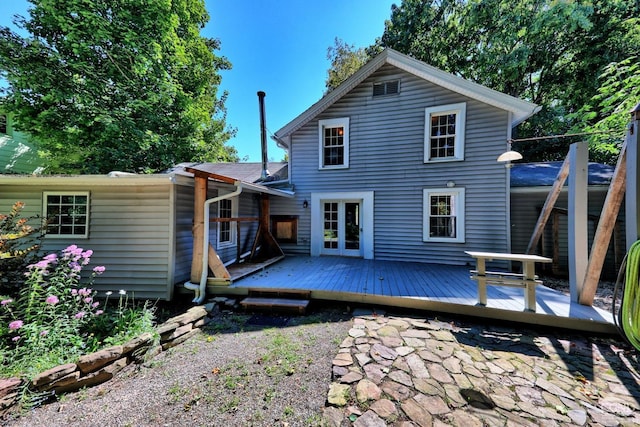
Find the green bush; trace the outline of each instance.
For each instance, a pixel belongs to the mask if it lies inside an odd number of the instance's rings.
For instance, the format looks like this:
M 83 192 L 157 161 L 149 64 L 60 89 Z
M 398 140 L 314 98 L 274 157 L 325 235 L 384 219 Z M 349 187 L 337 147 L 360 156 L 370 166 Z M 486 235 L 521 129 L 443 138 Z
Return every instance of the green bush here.
M 0 294 L 16 297 L 24 279 L 24 271 L 27 265 L 32 264 L 37 258 L 37 253 L 40 246 L 41 232 L 41 227 L 35 227 L 29 224 L 39 217 L 20 217 L 25 204 L 19 201 L 14 204 L 9 214 L 0 214 Z
M 5 297 L 0 302 L 0 376 L 18 376 L 30 378 L 47 369 L 64 363 L 75 362 L 80 355 L 93 352 L 105 346 L 121 343 L 143 332 L 153 331 L 154 308 L 146 304 L 138 307 L 128 297 L 125 291 L 120 291 L 117 305 L 108 303 L 108 296 L 104 302 L 96 301 L 97 293 L 91 287 L 94 277 L 106 271 L 104 266 L 93 267 L 88 283 L 81 284 L 81 271 L 89 265 L 93 251 L 71 245 L 60 252 L 47 255 L 41 260 L 27 267 L 26 279 L 17 298 Z

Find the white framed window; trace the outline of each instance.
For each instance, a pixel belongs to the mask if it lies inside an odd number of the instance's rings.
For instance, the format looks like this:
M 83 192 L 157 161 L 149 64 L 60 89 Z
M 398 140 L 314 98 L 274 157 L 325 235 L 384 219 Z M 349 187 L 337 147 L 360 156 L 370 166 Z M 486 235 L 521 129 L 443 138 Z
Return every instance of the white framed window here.
M 43 192 L 43 217 L 47 219 L 46 234 L 46 238 L 63 238 L 67 237 L 88 238 L 89 230 L 89 192 Z
M 319 121 L 319 169 L 335 169 L 348 168 L 349 164 L 349 118 L 326 119 Z
M 459 103 L 425 108 L 424 162 L 453 161 L 464 160 L 465 122 L 466 124 L 466 103 Z
M 218 248 L 235 245 L 237 236 L 237 227 L 235 222 L 231 221 L 222 221 L 218 223 L 217 232 L 218 242 L 217 244 Z M 238 203 L 238 198 L 235 197 L 230 199 L 223 199 L 218 202 L 218 219 L 228 219 L 237 217 Z
M 465 192 L 464 188 L 448 188 L 444 189 L 423 189 L 423 241 L 428 242 L 448 242 L 463 243 L 465 240 Z

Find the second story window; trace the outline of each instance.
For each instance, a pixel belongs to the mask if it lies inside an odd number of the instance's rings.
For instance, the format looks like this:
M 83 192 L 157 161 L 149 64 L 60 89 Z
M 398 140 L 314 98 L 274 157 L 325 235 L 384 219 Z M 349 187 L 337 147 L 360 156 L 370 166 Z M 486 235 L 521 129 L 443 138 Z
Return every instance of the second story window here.
M 349 165 L 349 118 L 341 118 L 337 119 L 319 120 L 319 169 L 330 169 L 347 168 Z
M 425 130 L 424 153 L 424 162 L 447 161 L 464 160 L 465 123 L 466 121 L 466 103 L 459 103 L 435 107 L 430 107 L 425 109 Z

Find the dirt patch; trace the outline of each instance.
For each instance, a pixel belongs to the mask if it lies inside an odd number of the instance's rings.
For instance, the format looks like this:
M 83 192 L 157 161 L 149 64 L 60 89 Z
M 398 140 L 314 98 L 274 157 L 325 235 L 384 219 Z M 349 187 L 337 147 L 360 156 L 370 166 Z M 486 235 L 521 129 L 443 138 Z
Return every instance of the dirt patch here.
M 331 378 L 332 361 L 351 324 L 351 316 L 344 307 L 324 307 L 306 316 L 290 316 L 284 326 L 257 325 L 251 314 L 240 314 L 229 311 L 221 313 L 194 338 L 161 354 L 144 365 L 131 365 L 112 380 L 100 386 L 63 396 L 58 401 L 40 407 L 6 423 L 12 426 L 52 426 L 75 425 L 132 426 L 188 425 L 199 426 L 232 426 L 319 425 Z M 258 323 L 267 323 L 268 314 L 262 314 Z M 282 319 L 276 316 L 273 323 L 281 323 Z

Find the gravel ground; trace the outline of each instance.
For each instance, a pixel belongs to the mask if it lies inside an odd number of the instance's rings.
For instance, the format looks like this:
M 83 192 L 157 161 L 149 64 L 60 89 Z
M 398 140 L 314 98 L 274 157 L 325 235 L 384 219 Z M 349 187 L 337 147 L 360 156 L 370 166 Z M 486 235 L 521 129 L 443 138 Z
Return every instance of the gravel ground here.
M 615 286 L 615 282 L 605 281 L 601 281 L 598 286 L 594 299 L 593 306 L 604 310 L 610 313 L 613 303 L 613 299 Z M 568 296 L 570 293 L 570 288 L 569 283 L 567 280 L 550 277 L 542 277 L 543 284 L 548 287 L 562 292 Z M 617 307 L 619 307 L 620 299 L 620 289 L 618 295 Z
M 102 385 L 63 396 L 59 401 L 39 407 L 5 424 L 11 426 L 215 426 L 299 426 L 320 425 L 321 416 L 331 379 L 332 360 L 351 325 L 351 316 L 341 309 L 323 309 L 306 316 L 289 318 L 285 326 L 249 325 L 250 315 L 230 313 L 220 314 L 196 337 L 155 357 L 146 364 L 127 367 L 112 380 Z M 259 316 L 258 320 L 269 320 L 270 316 Z
M 4 421 L 6 426 L 185 426 L 316 426 L 321 424 L 321 416 L 331 379 L 331 363 L 351 325 L 351 315 L 345 305 L 332 308 L 316 307 L 310 315 L 289 318 L 240 314 L 232 312 L 219 313 L 198 336 L 157 356 L 146 364 L 128 366 L 112 380 L 102 385 L 63 396 L 58 400 Z M 599 286 L 594 305 L 610 311 L 614 283 L 604 283 Z M 569 293 L 568 283 L 562 280 L 545 278 L 545 285 Z M 286 324 L 255 325 L 262 320 L 282 321 Z

